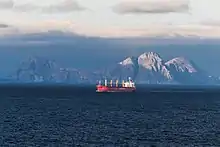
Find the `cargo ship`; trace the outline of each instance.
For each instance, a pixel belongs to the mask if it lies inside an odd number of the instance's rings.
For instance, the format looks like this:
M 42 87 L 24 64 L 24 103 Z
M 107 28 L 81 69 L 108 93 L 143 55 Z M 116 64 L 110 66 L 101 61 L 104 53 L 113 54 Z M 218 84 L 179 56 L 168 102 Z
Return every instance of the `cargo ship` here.
M 124 81 L 124 79 L 121 84 L 120 84 L 117 79 L 115 83 L 113 83 L 112 79 L 109 84 L 108 82 L 107 81 L 106 79 L 103 86 L 100 80 L 99 82 L 96 86 L 96 92 L 135 92 L 136 90 L 135 83 L 131 80 L 130 76 L 128 81 Z

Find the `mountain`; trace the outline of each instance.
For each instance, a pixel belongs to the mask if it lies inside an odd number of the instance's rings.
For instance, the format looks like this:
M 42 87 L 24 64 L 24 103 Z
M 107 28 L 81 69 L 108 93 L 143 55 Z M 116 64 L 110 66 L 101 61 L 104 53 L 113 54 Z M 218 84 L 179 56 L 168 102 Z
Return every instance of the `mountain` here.
M 22 62 L 20 66 L 16 71 L 17 73 L 16 77 L 17 81 L 24 82 L 34 82 L 65 83 L 78 84 L 82 83 L 86 84 L 91 83 L 93 84 L 97 82 L 97 80 L 105 79 L 120 80 L 125 80 L 130 77 L 138 83 L 159 84 L 220 84 L 219 79 L 209 75 L 204 71 L 197 66 L 194 62 L 183 57 L 177 57 L 167 61 L 163 60 L 160 55 L 154 52 L 146 52 L 136 57 L 132 56 L 124 59 L 117 63 L 110 66 L 107 66 L 101 70 L 89 72 L 87 71 L 83 71 L 79 69 L 62 67 L 58 65 L 55 61 L 51 60 L 41 57 L 31 57 L 25 61 Z
M 136 80 L 140 82 L 149 83 L 158 83 L 167 81 L 172 80 L 172 76 L 169 71 L 165 65 L 163 60 L 162 59 L 159 55 L 159 54 L 152 52 L 147 52 L 142 54 L 138 57 L 138 61 L 139 69 L 138 75 Z
M 114 80 L 119 79 L 119 80 L 126 79 L 129 77 L 132 77 L 130 78 L 135 79 L 138 73 L 139 68 L 137 58 L 133 57 L 128 57 L 122 61 L 119 62 L 114 65 L 109 66 L 103 69 L 92 73 L 92 75 L 93 77 L 90 76 L 90 79 L 94 79 L 95 78 L 96 80 L 103 79 L 110 79 Z
M 164 36 L 146 37 L 142 36 L 138 37 L 131 37 L 113 38 L 89 36 L 85 36 L 67 31 L 60 31 L 53 30 L 44 32 L 20 33 L 4 35 L 0 36 L 0 48 L 1 46 L 0 55 L 0 69 L 0 75 L 5 76 L 15 68 L 18 67 L 17 62 L 19 62 L 31 55 L 46 56 L 56 60 L 56 62 L 71 68 L 75 62 L 74 68 L 86 70 L 90 68 L 91 71 L 108 65 L 116 61 L 120 61 L 122 57 L 135 55 L 136 56 L 147 51 L 153 51 L 161 54 L 167 61 L 170 57 L 183 56 L 193 60 L 196 63 L 211 75 L 220 76 L 220 69 L 216 67 L 215 63 L 220 62 L 219 54 L 220 50 L 218 49 L 220 45 L 219 39 L 212 38 L 208 39 L 179 37 L 175 36 L 175 37 Z M 209 60 L 204 60 L 204 58 L 209 58 Z
M 165 65 L 166 65 L 171 69 L 177 72 L 183 73 L 184 72 L 191 73 L 195 73 L 197 72 L 197 68 L 196 70 L 192 62 L 193 61 L 189 61 L 183 57 L 177 57 L 175 58 L 170 60 L 165 63 Z
M 25 82 L 59 82 L 64 83 L 62 82 L 69 83 L 82 83 L 87 82 L 87 78 L 81 74 L 81 72 L 76 69 L 70 68 L 63 68 L 57 65 L 55 61 L 49 60 L 45 58 L 41 57 L 31 57 L 27 60 L 22 62 L 20 66 L 17 70 L 16 75 L 18 81 Z
M 128 57 L 115 65 L 107 68 L 101 72 L 101 78 L 114 79 L 112 80 L 119 79 L 124 79 L 124 80 L 130 77 L 139 83 L 162 83 L 172 81 L 173 78 L 159 54 L 152 52 L 146 52 L 137 57 Z
M 136 58 L 134 57 L 129 57 L 127 58 L 122 61 L 118 63 L 117 63 L 116 67 L 109 72 L 109 75 L 114 77 L 115 78 L 123 79 L 124 78 L 129 77 L 136 78 L 138 70 L 139 66 L 138 68 L 138 63 Z
M 200 84 L 213 84 L 213 82 L 217 82 L 215 79 L 209 76 L 208 75 L 206 72 L 201 69 L 192 61 L 188 60 L 183 57 L 177 57 L 175 58 L 170 60 L 165 63 L 169 70 L 172 74 L 174 78 L 174 80 L 180 83 L 185 84 L 195 84 L 193 83 Z
M 195 83 L 200 83 L 201 85 L 201 80 L 198 79 L 198 78 L 203 76 L 203 73 L 197 68 L 193 65 L 192 61 L 189 61 L 183 57 L 177 57 L 175 58 L 170 60 L 165 63 L 165 64 L 168 68 L 170 72 L 171 72 L 173 77 L 175 81 L 186 84 Z
M 164 83 L 193 84 L 214 84 L 219 83 L 219 79 L 218 81 L 217 78 L 210 76 L 204 71 L 197 66 L 194 62 L 186 59 L 187 58 L 181 57 L 177 57 L 172 59 L 168 61 L 164 61 L 160 56 L 160 55 L 154 52 L 146 52 L 137 57 L 129 57 L 122 61 L 113 68 L 109 68 L 108 72 L 106 73 L 113 73 L 115 74 L 110 74 L 110 77 L 119 78 L 123 77 L 124 79 L 130 76 L 131 77 L 138 83 L 162 84 Z

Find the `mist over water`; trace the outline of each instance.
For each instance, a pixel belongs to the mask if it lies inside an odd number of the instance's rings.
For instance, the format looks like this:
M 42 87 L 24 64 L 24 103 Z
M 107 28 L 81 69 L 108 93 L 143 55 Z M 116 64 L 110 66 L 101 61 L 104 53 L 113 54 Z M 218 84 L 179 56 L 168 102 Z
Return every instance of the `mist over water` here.
M 174 146 L 185 146 L 189 145 L 206 146 L 220 146 L 220 96 L 220 87 L 204 87 L 193 86 L 181 87 L 171 86 L 167 87 L 149 86 L 139 86 L 138 91 L 134 93 L 95 93 L 95 87 L 83 87 L 58 85 L 54 86 L 49 85 L 45 86 L 39 85 L 1 85 L 0 90 L 0 146 L 8 146 L 12 145 L 19 146 L 71 146 L 75 145 L 88 146 Z

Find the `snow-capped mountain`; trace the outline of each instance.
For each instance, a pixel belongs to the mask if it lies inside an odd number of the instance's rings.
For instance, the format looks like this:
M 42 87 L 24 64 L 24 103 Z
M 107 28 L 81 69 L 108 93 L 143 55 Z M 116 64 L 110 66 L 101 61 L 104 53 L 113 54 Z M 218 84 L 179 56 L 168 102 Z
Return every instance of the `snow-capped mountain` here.
M 146 53 L 148 52 L 141 54 L 138 58 L 138 62 L 139 66 L 140 66 L 153 71 L 157 71 L 161 69 L 163 62 L 160 56 L 157 53 L 151 52 Z
M 156 83 L 165 81 L 170 80 L 172 80 L 172 77 L 164 63 L 164 62 L 160 56 L 159 55 L 159 54 L 152 52 L 148 52 L 141 54 L 138 58 L 137 56 L 138 60 L 139 70 L 138 75 L 136 80 L 139 81 L 145 82 L 149 83 L 156 82 Z
M 173 76 L 175 81 L 186 84 L 195 84 L 193 83 L 200 84 L 208 84 L 213 82 L 213 79 L 210 77 L 202 70 L 198 67 L 196 65 L 193 61 L 187 60 L 186 58 L 182 57 L 177 57 L 175 58 L 170 60 L 165 63 L 165 64 L 168 68 L 170 72 L 171 72 Z
M 197 70 L 192 64 L 192 60 L 191 62 L 186 59 L 183 57 L 177 57 L 175 58 L 170 60 L 165 63 L 165 65 L 166 65 L 171 69 L 172 67 L 174 71 L 175 70 L 177 72 L 181 72 L 196 73 L 197 71 Z
M 170 73 L 161 57 L 156 53 L 152 52 L 147 52 L 149 53 L 144 53 L 137 57 L 128 57 L 115 65 L 108 68 L 101 72 L 102 77 L 112 79 L 126 79 L 130 77 L 139 83 L 160 83 L 170 81 L 172 80 L 172 76 Z
M 109 74 L 109 76 L 106 76 L 114 79 L 119 78 L 123 77 L 124 79 L 130 76 L 131 77 L 138 83 L 150 83 L 154 84 L 159 83 L 168 83 L 191 84 L 205 84 L 207 83 L 212 85 L 213 81 L 217 82 L 211 78 L 203 71 L 192 61 L 188 60 L 183 57 L 177 57 L 168 61 L 164 61 L 160 56 L 160 55 L 154 52 L 146 52 L 137 57 L 129 57 L 122 61 L 117 64 L 114 67 L 108 68 L 108 72 L 105 72 L 104 76 Z
M 77 69 L 60 67 L 55 61 L 49 60 L 45 58 L 39 57 L 32 57 L 25 61 L 21 63 L 21 66 L 17 70 L 17 80 L 23 82 L 53 82 L 72 83 L 76 84 L 81 83 L 91 83 L 93 84 L 98 81 L 105 78 L 115 80 L 124 80 L 130 77 L 138 83 L 161 84 L 165 83 L 192 84 L 214 84 L 219 83 L 220 80 L 212 76 L 208 75 L 202 70 L 192 61 L 188 60 L 183 57 L 177 57 L 172 59 L 168 61 L 164 61 L 159 54 L 152 52 L 146 52 L 136 57 L 128 57 L 121 61 L 117 62 L 113 65 L 109 67 L 104 68 L 101 70 L 94 72 L 83 72 Z
M 135 57 L 129 57 L 120 62 L 116 63 L 116 65 L 113 65 L 102 70 L 96 73 L 97 76 L 98 74 L 100 78 L 115 79 L 125 79 L 129 77 L 135 79 L 138 73 L 139 68 L 137 58 Z
M 134 79 L 135 79 L 138 73 L 139 68 L 137 59 L 134 57 L 129 57 L 127 58 L 121 62 L 120 61 L 117 65 L 117 68 L 114 69 L 112 73 L 113 75 L 117 77 L 119 76 L 120 78 L 131 77 Z M 120 73 L 120 74 L 117 73 L 121 72 Z
M 121 65 L 124 66 L 129 66 L 130 65 L 135 66 L 136 62 L 136 58 L 134 57 L 129 57 L 124 60 L 118 63 Z

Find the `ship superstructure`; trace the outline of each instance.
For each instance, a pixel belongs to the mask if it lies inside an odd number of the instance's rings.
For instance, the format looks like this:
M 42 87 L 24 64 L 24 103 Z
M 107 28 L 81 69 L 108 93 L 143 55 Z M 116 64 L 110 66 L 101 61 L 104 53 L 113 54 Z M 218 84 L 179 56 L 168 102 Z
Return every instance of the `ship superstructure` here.
M 113 84 L 113 80 L 110 80 L 109 84 L 106 78 L 104 81 L 104 85 L 103 86 L 100 80 L 98 84 L 96 87 L 96 92 L 134 92 L 136 90 L 135 83 L 131 80 L 130 76 L 128 81 L 121 80 L 123 81 L 120 84 L 118 80 L 116 80 Z

